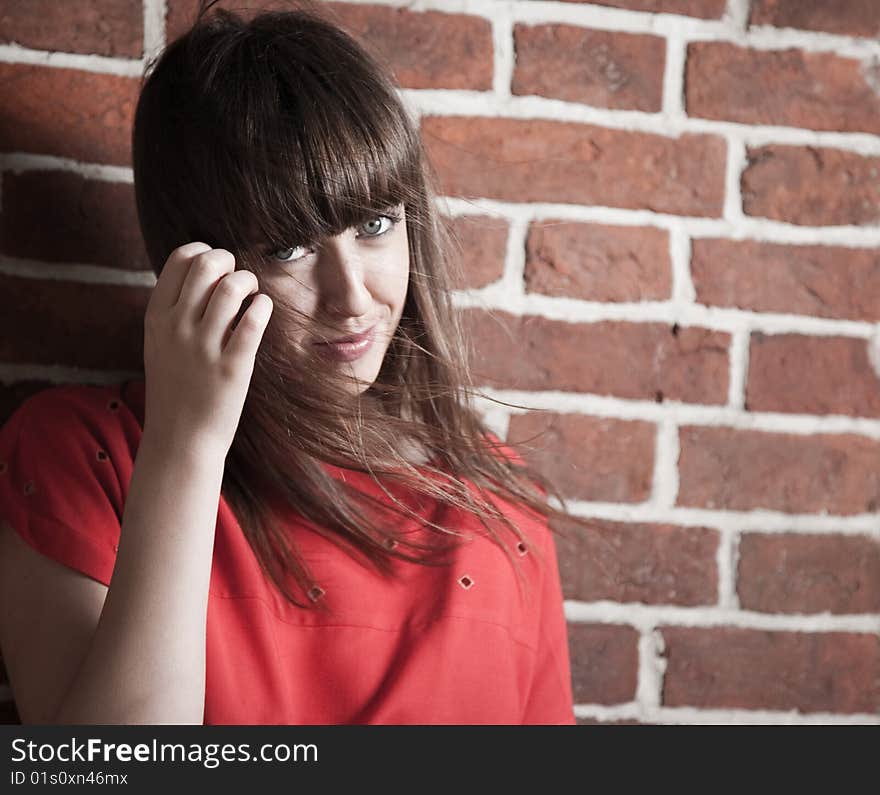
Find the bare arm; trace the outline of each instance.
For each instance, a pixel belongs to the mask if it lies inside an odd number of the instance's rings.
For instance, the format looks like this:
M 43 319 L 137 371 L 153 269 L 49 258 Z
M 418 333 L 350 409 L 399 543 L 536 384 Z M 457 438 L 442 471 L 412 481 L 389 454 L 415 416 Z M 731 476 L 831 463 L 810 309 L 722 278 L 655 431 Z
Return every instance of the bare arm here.
M 258 293 L 236 323 L 246 297 L 259 291 L 255 273 L 235 269 L 235 257 L 228 251 L 195 241 L 175 249 L 166 262 L 145 312 L 145 408 L 144 431 L 125 505 L 115 568 L 98 624 L 83 661 L 60 704 L 54 722 L 68 724 L 107 723 L 204 723 L 207 609 L 214 540 L 224 466 L 239 420 L 253 371 L 255 356 L 272 309 L 271 299 Z
M 223 451 L 150 436 L 146 431 L 139 448 L 125 506 L 116 563 L 101 615 L 85 657 L 56 713 L 53 724 L 202 724 L 204 715 L 207 604 L 216 524 L 224 463 Z

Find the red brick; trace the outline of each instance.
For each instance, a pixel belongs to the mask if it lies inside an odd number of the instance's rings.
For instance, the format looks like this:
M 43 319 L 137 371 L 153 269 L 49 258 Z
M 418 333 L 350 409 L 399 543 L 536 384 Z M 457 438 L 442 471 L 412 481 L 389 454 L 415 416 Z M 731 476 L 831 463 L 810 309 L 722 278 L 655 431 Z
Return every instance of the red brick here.
M 667 299 L 671 297 L 672 273 L 667 230 L 650 227 L 612 226 L 599 224 L 547 220 L 531 224 L 527 240 L 527 256 L 524 275 L 526 292 L 604 302 L 635 302 Z
M 464 312 L 463 317 L 477 343 L 474 363 L 475 375 L 481 382 L 498 388 L 584 392 L 634 399 L 662 401 L 668 399 L 705 404 L 724 404 L 727 399 L 729 334 L 697 327 L 681 328 L 660 323 L 613 321 L 578 323 L 547 319 L 540 316 L 512 316 L 500 311 L 487 312 L 473 308 Z
M 625 703 L 634 700 L 637 686 L 638 656 L 638 632 L 630 626 L 599 624 L 568 624 L 568 632 L 574 703 L 611 704 Z
M 453 252 L 452 256 L 461 259 L 463 281 L 455 281 L 453 289 L 478 289 L 500 279 L 503 275 L 509 225 L 505 220 L 489 216 L 458 216 L 451 219 L 445 219 L 457 241 L 460 250 Z
M 827 513 L 845 515 L 876 512 L 880 506 L 880 477 L 878 473 L 880 442 L 853 434 L 829 434 L 797 435 L 720 427 L 684 426 L 680 429 L 679 486 L 677 505 L 722 510 L 750 510 L 762 508 L 792 513 Z
M 850 248 L 835 246 L 781 244 L 749 240 L 695 239 L 692 243 L 691 273 L 696 290 L 697 300 L 700 304 L 739 308 L 759 312 L 777 312 L 874 322 L 880 321 L 880 252 L 875 248 Z
M 868 357 L 868 342 L 862 338 L 816 336 L 793 334 L 774 334 L 753 333 L 751 339 L 746 401 L 748 410 L 876 417 L 880 417 L 880 376 L 872 367 Z
M 70 69 L 18 63 L 0 63 L 0 151 L 17 151 L 61 156 L 87 162 L 126 165 L 131 164 L 130 135 L 139 86 L 139 79 Z
M 553 202 L 603 205 L 684 215 L 720 217 L 724 190 L 725 141 L 714 135 L 686 134 L 674 139 L 647 133 L 609 129 L 585 124 L 535 119 L 437 117 L 422 117 L 421 133 L 430 158 L 436 168 L 446 195 L 492 198 L 516 202 Z
M 507 440 L 523 445 L 525 460 L 549 478 L 564 495 L 578 499 L 619 503 L 642 503 L 650 497 L 653 474 L 656 429 L 653 423 L 576 415 L 554 415 L 532 412 L 512 415 Z
M 195 20 L 201 0 L 166 0 L 166 41 L 170 42 L 188 30 Z M 248 2 L 218 2 L 218 6 L 234 12 L 245 20 L 249 20 L 263 11 L 281 11 L 290 10 L 293 4 L 288 0 L 248 0 Z M 313 3 L 313 10 L 322 12 L 329 3 Z
M 631 109 L 653 112 L 661 111 L 666 40 L 652 35 L 596 30 L 560 24 L 532 25 L 516 24 L 514 28 L 514 43 L 516 58 L 511 91 L 517 95 L 536 95 L 616 109 Z
M 835 0 L 831 3 L 826 0 L 752 0 L 751 4 L 750 25 L 766 25 L 811 30 L 843 35 L 875 37 L 880 35 L 880 18 L 875 0 Z
M 169 43 L 181 35 L 191 26 L 195 19 L 195 15 L 199 4 L 198 0 L 166 0 L 165 37 Z M 259 0 L 252 0 L 248 3 L 249 7 L 261 8 L 264 4 Z
M 337 14 L 338 22 L 359 41 L 364 41 L 380 54 L 391 67 L 401 85 L 410 88 L 431 88 L 487 90 L 492 88 L 493 66 L 493 43 L 491 22 L 487 19 L 470 15 L 431 11 L 415 12 L 408 9 L 377 5 L 328 3 L 329 8 Z
M 812 53 L 793 48 L 782 50 L 754 50 L 723 42 L 695 42 L 688 45 L 685 87 L 687 112 L 690 116 L 755 124 L 782 125 L 820 130 L 880 132 L 880 67 L 867 68 L 858 60 L 829 53 Z
M 880 157 L 867 157 L 851 152 L 828 148 L 770 145 L 747 149 L 748 164 L 741 178 L 744 212 L 749 215 L 765 217 L 796 224 L 811 225 L 859 225 L 876 224 L 880 219 Z
M 772 613 L 809 613 L 828 612 L 836 614 L 880 613 L 880 541 L 866 536 L 803 534 L 771 534 L 747 533 L 742 536 L 739 547 L 738 592 L 741 605 L 743 609 Z
M 0 0 L 0 43 L 15 43 L 27 48 L 118 57 L 140 58 L 143 51 L 143 13 L 142 0 L 70 0 L 60 3 L 55 0 Z
M 492 89 L 493 61 L 493 44 L 491 22 L 487 19 L 471 15 L 430 11 L 416 12 L 406 8 L 348 3 L 321 3 L 317 11 L 345 30 L 379 57 L 393 71 L 402 87 L 485 90 Z M 169 0 L 167 22 L 168 41 L 177 38 L 194 20 L 197 3 L 192 0 Z M 256 0 L 247 4 L 248 8 L 229 6 L 247 20 L 264 10 L 291 10 L 290 1 Z
M 725 9 L 725 0 L 562 0 L 566 2 L 583 2 L 592 5 L 611 6 L 616 8 L 657 13 L 664 13 L 677 14 L 709 19 L 717 19 L 721 17 Z
M 875 713 L 880 707 L 880 639 L 877 635 L 841 632 L 813 633 L 770 631 L 727 627 L 709 628 L 663 627 L 661 631 L 666 644 L 665 656 L 667 660 L 662 699 L 663 706 L 681 707 L 784 710 L 798 710 L 802 712 Z
M 11 256 L 49 261 L 86 263 L 129 270 L 149 270 L 150 266 L 140 233 L 132 185 L 87 179 L 72 172 L 34 171 L 21 173 L 5 172 L 3 176 L 3 213 L 0 217 L 0 243 L 3 253 Z
M 0 275 L 0 293 L 5 297 L 4 310 L 0 315 L 0 361 L 16 364 L 56 365 L 100 369 L 142 370 L 143 366 L 143 316 L 151 289 L 106 284 L 66 282 Z
M 563 590 L 566 599 L 591 602 L 605 600 L 614 602 L 688 606 L 713 605 L 718 602 L 718 579 L 716 557 L 719 539 L 717 530 L 701 527 L 682 527 L 666 524 L 645 524 L 616 522 L 593 519 L 589 528 L 573 523 L 563 523 L 562 528 L 568 537 L 557 536 L 556 540 Z

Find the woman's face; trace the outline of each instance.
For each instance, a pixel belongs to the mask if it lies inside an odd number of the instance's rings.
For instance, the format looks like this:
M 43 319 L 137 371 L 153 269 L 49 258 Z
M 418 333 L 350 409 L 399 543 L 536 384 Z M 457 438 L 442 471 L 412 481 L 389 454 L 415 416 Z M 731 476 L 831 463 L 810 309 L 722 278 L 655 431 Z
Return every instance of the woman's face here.
M 403 311 L 409 278 L 409 252 L 404 205 L 400 204 L 371 219 L 332 238 L 326 238 L 309 245 L 276 250 L 269 253 L 269 260 L 278 270 L 267 278 L 274 292 L 278 292 L 310 321 L 296 332 L 297 342 L 314 355 L 314 366 L 330 368 L 346 368 L 359 382 L 358 392 L 363 392 L 375 381 Z M 365 351 L 352 360 L 342 359 L 326 341 L 350 336 L 372 328 L 373 342 Z

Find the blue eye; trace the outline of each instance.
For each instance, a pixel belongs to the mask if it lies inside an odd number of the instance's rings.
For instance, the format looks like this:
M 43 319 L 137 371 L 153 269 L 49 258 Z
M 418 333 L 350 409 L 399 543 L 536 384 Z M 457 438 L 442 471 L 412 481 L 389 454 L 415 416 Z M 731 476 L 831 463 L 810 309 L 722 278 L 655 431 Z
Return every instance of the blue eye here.
M 303 246 L 276 249 L 271 254 L 271 256 L 278 261 L 285 263 L 295 262 L 306 257 L 306 253 L 295 257 L 291 255 L 299 250 L 308 251 L 309 249 Z M 292 252 L 289 254 L 285 253 L 287 252 Z
M 402 216 L 389 211 L 361 224 L 359 228 L 365 228 L 372 224 L 379 224 L 377 229 L 364 235 L 368 239 L 374 239 L 385 235 L 402 220 Z M 287 264 L 297 262 L 306 258 L 309 252 L 314 252 L 314 246 L 298 246 L 275 249 L 268 252 L 274 260 Z M 300 251 L 305 252 L 297 256 L 293 255 Z M 387 221 L 387 226 L 382 222 Z
M 374 233 L 367 234 L 366 237 L 371 238 L 379 237 L 385 234 L 389 231 L 401 220 L 400 216 L 389 214 L 383 214 L 362 224 L 360 228 L 364 228 L 371 224 L 379 223 L 379 229 Z M 382 229 L 382 221 L 383 219 L 389 222 L 386 228 Z

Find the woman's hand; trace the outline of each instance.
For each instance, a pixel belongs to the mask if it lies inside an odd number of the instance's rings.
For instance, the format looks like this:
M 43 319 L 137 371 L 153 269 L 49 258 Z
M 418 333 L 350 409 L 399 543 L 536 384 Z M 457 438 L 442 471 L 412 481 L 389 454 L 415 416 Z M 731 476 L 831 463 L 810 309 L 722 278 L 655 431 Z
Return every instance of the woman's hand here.
M 144 363 L 145 367 L 145 430 L 169 443 L 205 445 L 225 458 L 237 429 L 253 371 L 255 356 L 273 309 L 271 298 L 259 291 L 258 279 L 252 271 L 235 270 L 235 257 L 226 249 L 213 249 L 205 243 L 193 242 L 176 248 L 168 258 L 151 296 L 145 315 Z M 233 330 L 232 326 L 245 300 L 253 293 L 257 293 Z

